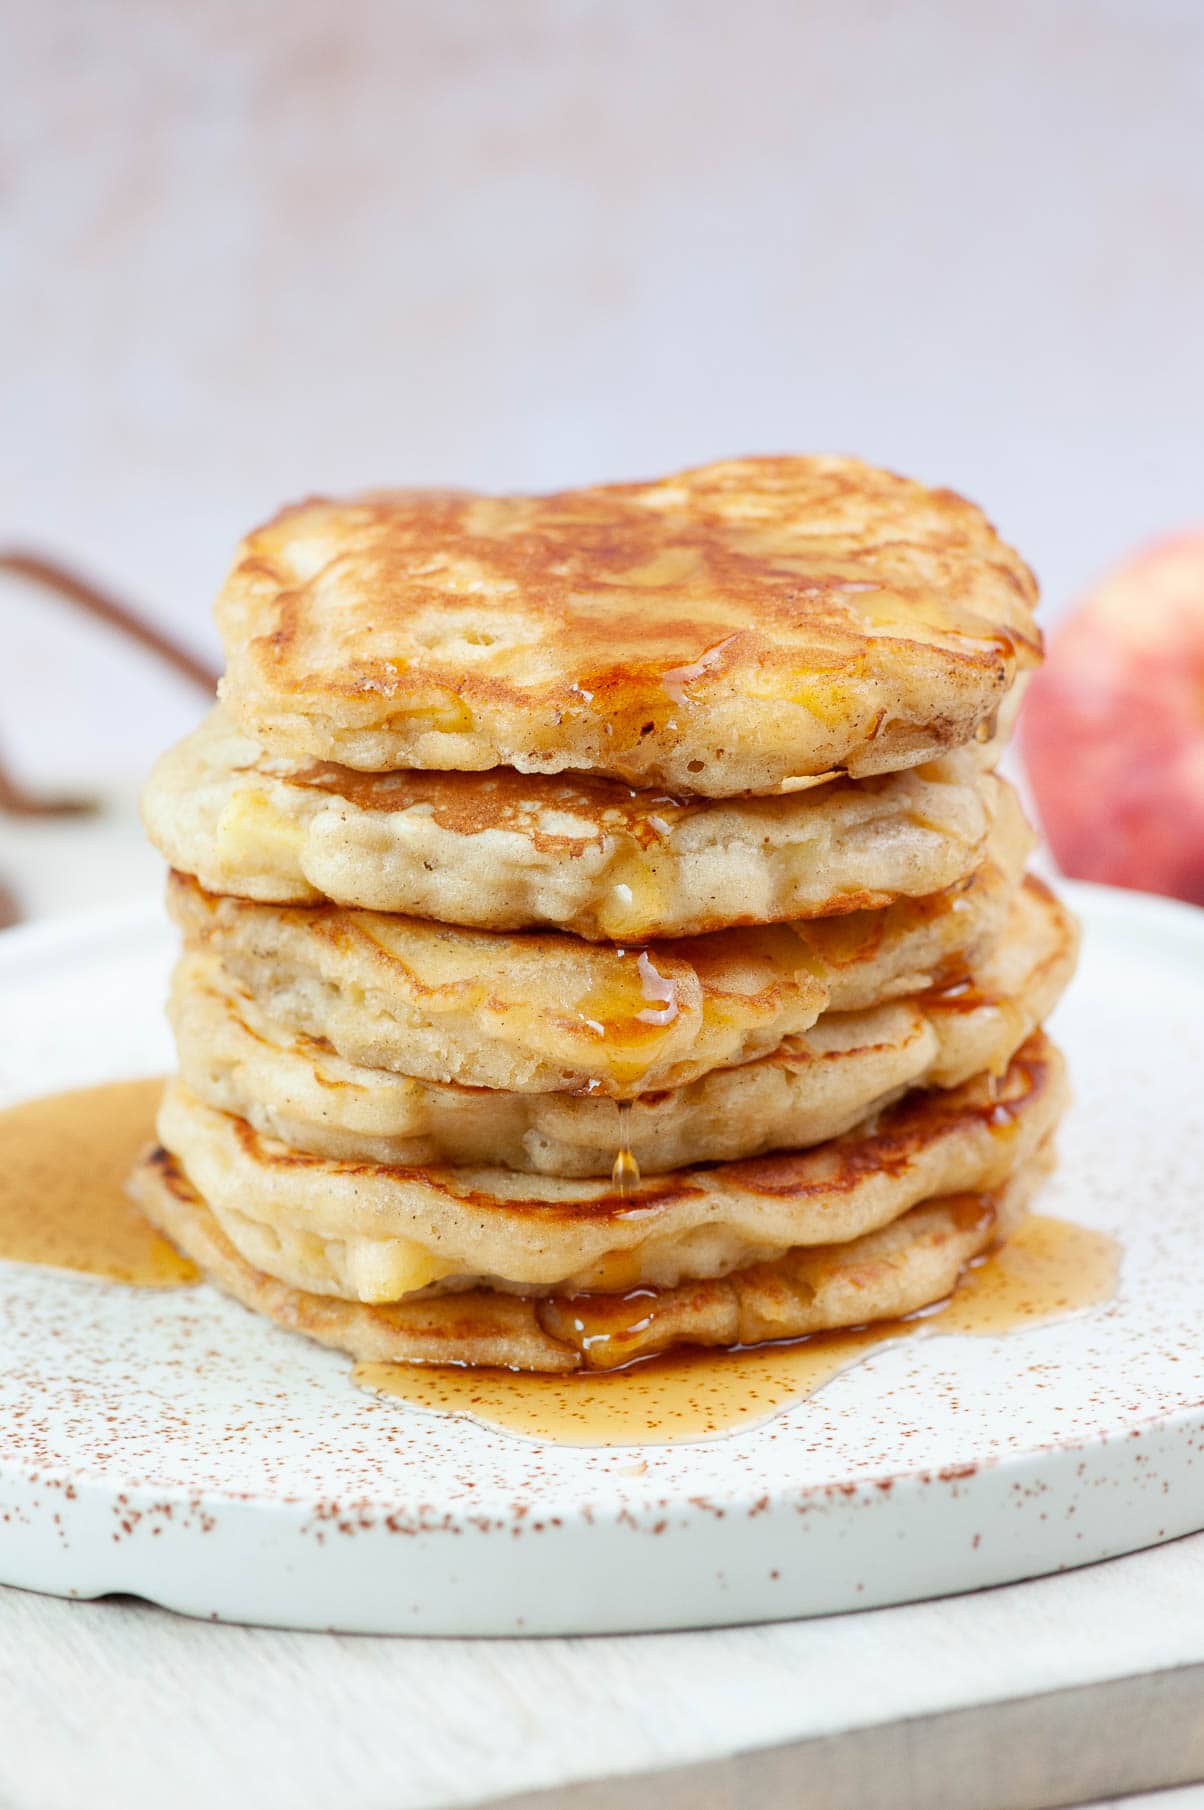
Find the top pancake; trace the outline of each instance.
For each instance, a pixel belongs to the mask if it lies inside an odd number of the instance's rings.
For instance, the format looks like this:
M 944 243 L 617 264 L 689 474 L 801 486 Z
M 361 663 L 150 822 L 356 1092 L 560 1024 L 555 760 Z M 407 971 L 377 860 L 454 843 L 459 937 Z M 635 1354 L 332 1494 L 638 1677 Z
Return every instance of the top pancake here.
M 391 492 L 340 502 L 317 498 L 286 510 L 245 540 L 216 606 L 229 666 L 221 691 L 235 717 L 272 752 L 360 769 L 583 771 L 710 796 L 773 791 L 834 770 L 858 776 L 901 769 L 985 735 L 1019 672 L 1040 660 L 1033 575 L 969 502 L 844 457 L 780 457 L 725 461 L 655 482 L 601 486 L 543 497 L 489 497 L 463 492 Z

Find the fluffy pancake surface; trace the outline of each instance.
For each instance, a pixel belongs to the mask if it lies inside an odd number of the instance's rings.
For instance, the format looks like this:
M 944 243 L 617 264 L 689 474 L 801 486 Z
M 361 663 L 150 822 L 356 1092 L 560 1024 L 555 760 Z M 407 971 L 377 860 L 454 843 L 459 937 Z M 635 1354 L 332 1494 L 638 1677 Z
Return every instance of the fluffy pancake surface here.
M 751 1060 L 812 1025 L 823 1010 L 851 1010 L 933 984 L 1001 932 L 1032 836 L 1012 793 L 1004 787 L 985 862 L 967 879 L 938 894 L 840 917 L 734 930 L 629 949 L 591 944 L 558 932 L 492 933 L 331 906 L 271 906 L 211 895 L 181 875 L 171 876 L 168 904 L 190 947 L 212 951 L 283 1029 L 321 1038 L 348 1060 L 430 1079 L 523 1092 L 598 1092 L 622 1098 L 653 1088 L 681 1085 L 714 1067 Z
M 685 1086 L 642 1096 L 632 1104 L 626 1136 L 642 1171 L 648 1175 L 699 1162 L 732 1160 L 777 1148 L 805 1147 L 846 1131 L 909 1086 L 956 1086 L 978 1072 L 1001 1073 L 1023 1041 L 1051 1010 L 1073 970 L 1077 939 L 1072 918 L 1042 883 L 1030 877 L 1014 897 L 1003 937 L 955 986 L 849 1012 L 823 1014 L 809 1030 L 788 1038 L 772 1053 L 742 1065 L 713 1070 Z M 420 1079 L 349 1062 L 315 1039 L 282 1031 L 209 952 L 184 955 L 173 982 L 171 1013 L 184 1083 L 208 1105 L 249 1121 L 258 1132 L 313 1154 L 396 1165 L 504 1165 L 515 1170 L 573 1177 L 611 1174 L 619 1125 L 614 1101 L 598 1097 L 491 1091 Z
M 278 753 L 376 772 L 400 768 L 590 772 L 718 796 L 777 789 L 797 778 L 842 770 L 858 777 L 916 764 L 988 730 L 1016 675 L 1039 659 L 1033 576 L 971 503 L 847 458 L 786 458 L 730 460 L 651 483 L 601 486 L 544 497 L 486 497 L 463 492 L 392 492 L 343 503 L 317 499 L 287 510 L 245 539 L 216 607 L 229 667 L 221 690 L 239 724 Z
M 635 791 L 621 782 L 580 775 L 522 775 L 504 767 L 484 774 L 409 771 L 369 775 L 328 763 L 292 763 L 266 753 L 220 710 L 159 760 L 144 791 L 143 812 L 149 834 L 174 869 L 194 875 L 208 891 L 279 903 L 331 900 L 347 905 L 491 929 L 553 925 L 597 941 L 696 934 L 739 923 L 768 923 L 886 905 L 896 897 L 933 893 L 966 875 L 981 856 L 1001 782 L 981 770 L 968 749 L 928 767 L 855 782 L 836 780 L 783 797 L 716 800 Z
M 163 1148 L 147 1154 L 132 1178 L 131 1190 L 150 1218 L 224 1290 L 282 1325 L 367 1361 L 488 1365 L 547 1372 L 611 1367 L 680 1343 L 721 1346 L 795 1337 L 905 1315 L 941 1299 L 953 1289 L 965 1265 L 1013 1229 L 1053 1159 L 1048 1139 L 990 1191 L 940 1196 L 919 1204 L 887 1225 L 843 1244 L 798 1248 L 715 1280 L 682 1283 L 632 1302 L 622 1296 L 530 1297 L 480 1287 L 379 1305 L 310 1292 L 257 1267 L 236 1247 L 176 1161 Z
M 624 1196 L 604 1182 L 518 1174 L 504 1169 L 392 1167 L 307 1156 L 255 1132 L 246 1122 L 204 1105 L 178 1081 L 169 1085 L 159 1118 L 159 1135 L 234 1243 L 252 1263 L 292 1285 L 360 1300 L 387 1301 L 432 1285 L 461 1286 L 473 1280 L 526 1292 L 594 1290 L 712 1278 L 800 1245 L 844 1242 L 878 1228 L 932 1195 L 995 1187 L 1049 1135 L 1065 1101 L 1062 1058 L 1039 1032 L 1026 1041 L 998 1081 L 982 1075 L 956 1089 L 915 1091 L 847 1135 L 815 1147 L 646 1178 Z

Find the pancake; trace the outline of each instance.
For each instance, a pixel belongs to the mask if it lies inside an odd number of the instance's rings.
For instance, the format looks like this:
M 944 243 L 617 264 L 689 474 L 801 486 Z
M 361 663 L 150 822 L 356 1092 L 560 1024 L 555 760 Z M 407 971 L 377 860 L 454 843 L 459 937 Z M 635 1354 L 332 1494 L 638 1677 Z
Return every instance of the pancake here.
M 236 1247 L 256 1267 L 306 1291 L 382 1303 L 428 1287 L 487 1286 L 528 1292 L 610 1290 L 718 1277 L 800 1245 L 842 1243 L 885 1225 L 931 1195 L 992 1189 L 1051 1133 L 1065 1101 L 1064 1065 L 1039 1031 L 1024 1043 L 1001 1078 L 980 1076 L 954 1090 L 917 1090 L 846 1135 L 812 1148 L 645 1178 L 624 1195 L 605 1182 L 519 1174 L 499 1168 L 392 1167 L 307 1156 L 204 1104 L 178 1080 L 168 1084 L 157 1133 Z
M 1002 1073 L 1017 1049 L 1053 1008 L 1073 970 L 1078 940 L 1073 920 L 1043 883 L 1030 876 L 1013 900 L 1004 936 L 955 986 L 847 1013 L 824 1013 L 810 1030 L 789 1038 L 775 1051 L 740 1067 L 715 1069 L 686 1086 L 640 1097 L 632 1106 L 625 1135 L 643 1173 L 650 1175 L 701 1162 L 733 1160 L 778 1148 L 801 1148 L 841 1134 L 912 1086 L 957 1086 L 978 1072 Z M 610 1099 L 479 1090 L 349 1063 L 317 1040 L 281 1031 L 209 953 L 184 955 L 173 980 L 171 1012 L 183 1082 L 206 1104 L 249 1121 L 256 1131 L 312 1154 L 396 1165 L 490 1165 L 573 1178 L 611 1173 L 619 1131 L 616 1107 Z
M 1040 660 L 1033 575 L 970 502 L 844 457 L 770 457 L 724 461 L 653 482 L 599 486 L 542 497 L 488 497 L 461 491 L 395 491 L 341 502 L 315 498 L 286 510 L 244 540 L 216 605 L 228 666 L 220 691 L 238 722 L 274 753 L 377 772 L 397 769 L 582 771 L 712 796 L 771 791 L 838 770 L 857 777 L 904 768 L 986 735 L 1016 676 Z
M 522 775 L 503 767 L 486 774 L 402 772 L 368 775 L 327 763 L 292 764 L 270 756 L 219 711 L 157 763 L 143 795 L 143 815 L 149 835 L 173 867 L 196 877 L 207 890 L 269 902 L 333 902 L 493 930 L 552 925 L 595 940 L 659 938 L 871 908 L 937 891 L 968 874 L 981 858 L 999 782 L 983 774 L 969 749 L 927 768 L 858 781 L 832 781 L 786 797 L 724 801 L 635 791 L 621 782 L 580 775 Z
M 345 1059 L 422 1078 L 518 1092 L 600 1093 L 616 1099 L 686 1083 L 713 1068 L 751 1060 L 812 1025 L 823 1011 L 856 1009 L 954 977 L 972 955 L 999 936 L 1032 838 L 1014 796 L 1004 788 L 985 861 L 969 878 L 935 895 L 873 911 L 786 925 L 736 929 L 640 947 L 596 945 L 556 932 L 485 932 L 333 906 L 274 906 L 215 896 L 177 873 L 169 883 L 169 907 L 190 948 L 212 952 L 283 1031 L 320 1038 Z
M 992 1191 L 946 1195 L 920 1204 L 884 1228 L 843 1244 L 792 1250 L 772 1262 L 751 1265 L 717 1281 L 687 1283 L 640 1298 L 636 1310 L 624 1296 L 526 1297 L 483 1289 L 424 1296 L 389 1305 L 369 1305 L 296 1289 L 255 1267 L 238 1251 L 173 1158 L 160 1148 L 146 1155 L 131 1180 L 131 1191 L 149 1218 L 181 1248 L 215 1284 L 253 1310 L 361 1361 L 488 1366 L 548 1372 L 611 1368 L 679 1344 L 722 1346 L 778 1340 L 903 1317 L 948 1296 L 968 1263 L 1012 1233 L 1054 1159 L 1047 1141 Z

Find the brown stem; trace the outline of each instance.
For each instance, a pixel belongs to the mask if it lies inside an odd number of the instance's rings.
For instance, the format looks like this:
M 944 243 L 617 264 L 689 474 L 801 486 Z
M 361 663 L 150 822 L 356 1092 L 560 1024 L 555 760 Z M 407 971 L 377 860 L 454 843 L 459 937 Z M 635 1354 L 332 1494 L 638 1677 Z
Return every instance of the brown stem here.
M 14 896 L 9 889 L 0 882 L 0 930 L 10 928 L 21 920 L 21 911 Z
M 215 690 L 218 675 L 206 663 L 162 629 L 73 570 L 41 554 L 13 548 L 0 552 L 0 570 L 23 578 L 71 604 L 147 649 L 208 694 Z M 0 813 L 28 817 L 86 814 L 96 809 L 96 800 L 72 797 L 43 797 L 24 787 L 0 756 Z M 11 911 L 11 901 L 0 892 L 0 925 Z
M 74 604 L 88 614 L 104 622 L 159 656 L 162 660 L 203 690 L 213 692 L 219 675 L 201 659 L 163 630 L 73 570 L 45 556 L 20 549 L 0 550 L 0 570 L 15 574 Z
M 92 814 L 97 808 L 97 801 L 91 798 L 72 796 L 46 796 L 33 792 L 20 781 L 0 756 L 0 815 L 35 817 Z

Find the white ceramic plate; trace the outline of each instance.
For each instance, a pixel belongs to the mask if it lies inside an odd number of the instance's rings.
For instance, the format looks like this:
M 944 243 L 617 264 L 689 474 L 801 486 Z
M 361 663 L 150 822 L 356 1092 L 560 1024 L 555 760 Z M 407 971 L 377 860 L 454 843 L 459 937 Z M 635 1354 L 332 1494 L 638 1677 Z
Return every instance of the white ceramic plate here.
M 1056 1022 L 1071 1063 L 1078 1101 L 1061 1138 L 1062 1164 L 1042 1206 L 1120 1236 L 1125 1252 L 1118 1296 L 1086 1317 L 996 1339 L 937 1337 L 883 1349 L 768 1426 L 699 1445 L 591 1450 L 536 1444 L 370 1396 L 348 1385 L 348 1361 L 264 1323 L 206 1288 L 161 1294 L 0 1264 L 0 1581 L 59 1594 L 135 1593 L 190 1614 L 297 1627 L 454 1634 L 654 1629 L 786 1617 L 896 1602 L 1019 1579 L 1152 1544 L 1204 1526 L 1204 913 L 1139 895 L 1069 888 L 1088 930 L 1082 971 Z M 0 936 L 0 1099 L 168 1068 L 172 1056 L 161 1009 L 173 940 L 156 906 Z

